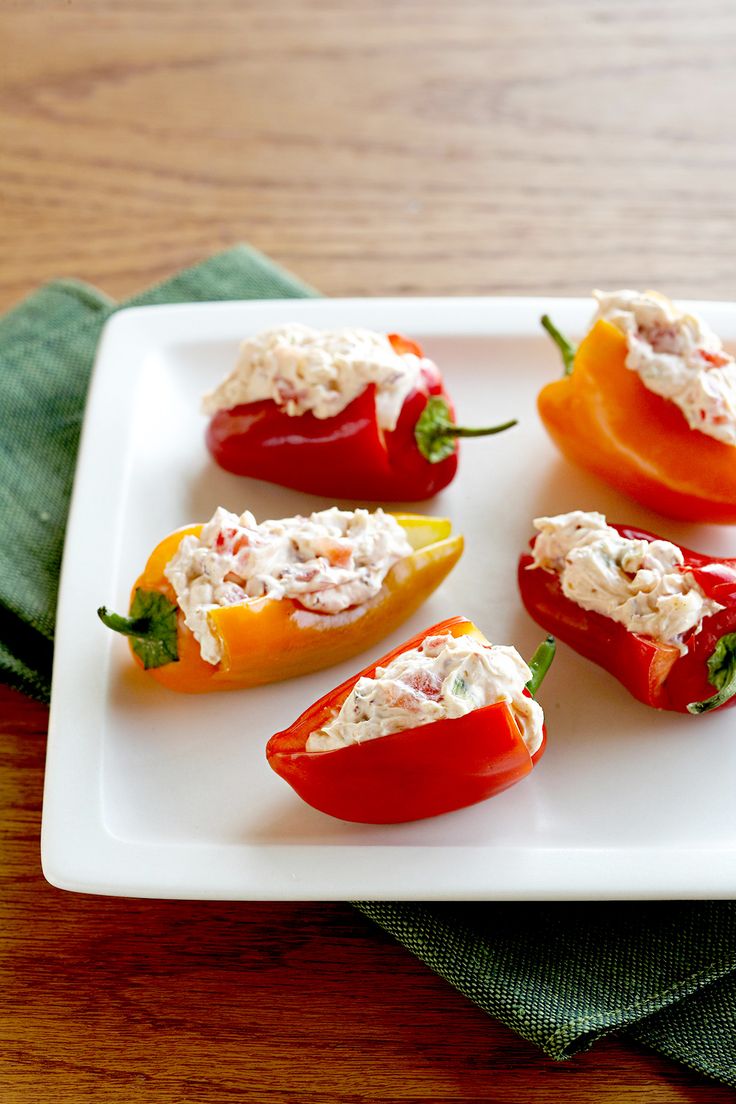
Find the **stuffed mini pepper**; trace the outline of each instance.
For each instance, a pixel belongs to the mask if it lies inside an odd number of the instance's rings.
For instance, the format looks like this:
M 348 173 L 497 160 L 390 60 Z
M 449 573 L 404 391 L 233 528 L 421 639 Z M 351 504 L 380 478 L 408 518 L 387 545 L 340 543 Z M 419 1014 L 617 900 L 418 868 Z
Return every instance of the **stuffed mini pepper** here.
M 108 627 L 129 637 L 134 659 L 156 680 L 176 691 L 195 692 L 241 688 L 285 679 L 329 666 L 366 649 L 396 628 L 437 588 L 462 554 L 463 540 L 445 519 L 332 508 L 309 515 L 257 523 L 252 514 L 235 515 L 220 507 L 208 523 L 175 531 L 158 544 L 133 588 L 128 618 L 101 608 L 97 613 Z
M 736 560 L 720 560 L 683 548 L 643 530 L 608 524 L 603 514 L 575 511 L 551 517 L 537 518 L 530 552 L 520 558 L 518 577 L 522 599 L 529 613 L 539 624 L 587 658 L 608 670 L 640 701 L 659 709 L 698 714 L 733 704 L 736 693 Z
M 736 362 L 701 318 L 684 312 L 656 293 L 625 290 L 610 293 L 594 292 L 598 307 L 591 330 L 576 349 L 558 332 L 547 316 L 541 321 L 561 349 L 566 375 L 543 388 L 538 397 L 538 413 L 555 443 L 570 460 L 592 472 L 637 501 L 667 516 L 696 521 L 736 523 Z
M 533 696 L 554 656 L 554 641 L 548 637 L 528 665 L 513 647 L 491 645 L 470 621 L 455 616 L 417 635 L 319 700 L 285 730 L 270 738 L 266 755 L 273 770 L 288 782 L 304 801 L 321 811 L 345 820 L 367 823 L 396 823 L 429 817 L 477 803 L 513 785 L 530 772 L 544 751 L 546 736 L 543 713 Z
M 304 325 L 288 324 L 250 338 L 243 342 L 235 369 L 202 403 L 210 419 L 205 440 L 214 460 L 226 470 L 331 498 L 391 501 L 419 501 L 432 496 L 452 481 L 457 469 L 457 438 L 497 433 L 515 424 L 514 420 L 484 429 L 467 429 L 454 424 L 454 411 L 437 367 L 415 343 L 397 335 L 385 335 L 361 329 L 318 331 Z

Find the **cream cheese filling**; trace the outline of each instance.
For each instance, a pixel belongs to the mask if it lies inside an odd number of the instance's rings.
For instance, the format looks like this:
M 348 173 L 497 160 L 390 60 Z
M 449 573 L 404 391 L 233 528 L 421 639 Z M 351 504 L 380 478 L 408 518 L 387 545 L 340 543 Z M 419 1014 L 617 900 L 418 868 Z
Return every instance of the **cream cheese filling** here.
M 297 416 L 310 411 L 318 419 L 330 418 L 340 413 L 371 384 L 375 384 L 377 420 L 380 427 L 387 431 L 394 430 L 406 397 L 426 379 L 439 380 L 439 374 L 434 362 L 411 353 L 397 354 L 386 335 L 362 329 L 317 330 L 302 324 L 290 323 L 248 338 L 242 343 L 236 366 L 214 391 L 203 397 L 203 411 L 208 415 L 239 405 L 271 399 L 288 415 Z
M 381 510 L 344 511 L 335 507 L 313 514 L 257 523 L 250 511 L 238 516 L 220 507 L 198 536 L 185 536 L 164 572 L 175 592 L 186 623 L 199 643 L 203 659 L 214 665 L 222 659 L 222 645 L 210 626 L 209 611 L 265 595 L 275 599 L 292 598 L 307 610 L 333 615 L 368 601 L 378 593 L 390 568 L 413 551 L 405 533 L 395 518 Z
M 535 519 L 534 525 L 538 532 L 533 549 L 533 567 L 558 573 L 563 594 L 584 609 L 596 612 L 622 624 L 628 631 L 649 637 L 658 642 L 676 645 L 683 654 L 687 649 L 683 638 L 700 630 L 704 618 L 724 608 L 705 595 L 691 573 L 682 570 L 684 559 L 680 548 L 666 540 L 626 539 L 608 524 L 602 513 L 574 511 L 566 514 Z
M 497 702 L 508 702 L 531 755 L 541 746 L 543 735 L 543 713 L 540 705 L 523 690 L 532 676 L 529 668 L 514 647 L 485 644 L 473 636 L 442 634 L 427 637 L 419 647 L 400 653 L 386 668 L 378 667 L 373 677 L 360 678 L 336 715 L 322 728 L 308 736 L 306 751 L 334 750 L 428 724 L 444 718 L 456 718 Z

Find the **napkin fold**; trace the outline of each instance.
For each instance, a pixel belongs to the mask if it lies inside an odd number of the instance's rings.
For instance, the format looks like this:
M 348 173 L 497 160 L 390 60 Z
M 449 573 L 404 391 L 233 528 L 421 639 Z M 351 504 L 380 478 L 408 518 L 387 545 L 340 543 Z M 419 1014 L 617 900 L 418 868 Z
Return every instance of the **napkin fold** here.
M 736 1088 L 736 904 L 730 902 L 429 904 L 360 902 L 357 907 L 472 1000 L 554 1058 L 563 1060 L 593 1045 L 603 1034 L 624 1030 L 641 1043 L 708 1076 Z M 60 280 L 43 287 L 0 320 L 0 679 L 45 702 L 49 697 L 57 587 L 66 520 L 90 370 L 102 325 L 119 306 L 101 292 L 77 281 Z M 241 299 L 306 297 L 317 293 L 248 247 L 240 246 L 216 256 L 129 300 L 125 305 Z
M 609 1033 L 625 1031 L 641 1043 L 708 1076 L 736 1087 L 736 902 L 692 902 L 503 903 L 459 904 L 356 902 L 358 908 L 483 1009 L 557 1060 L 570 1058 Z

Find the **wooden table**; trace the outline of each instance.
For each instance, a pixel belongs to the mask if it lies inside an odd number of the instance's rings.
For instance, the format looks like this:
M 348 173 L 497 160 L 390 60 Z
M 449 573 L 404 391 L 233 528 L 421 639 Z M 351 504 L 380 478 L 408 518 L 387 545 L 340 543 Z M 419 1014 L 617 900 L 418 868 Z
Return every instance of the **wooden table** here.
M 716 0 L 605 4 L 596 0 L 368 0 L 165 2 L 28 1 L 0 13 L 0 87 L 3 190 L 0 306 L 8 306 L 47 277 L 74 274 L 122 297 L 221 247 L 247 239 L 330 295 L 504 293 L 586 294 L 591 286 L 653 285 L 680 296 L 736 298 L 733 227 L 736 222 L 736 156 L 733 145 L 736 13 Z M 367 1101 L 722 1101 L 734 1095 L 626 1042 L 609 1039 L 572 1063 L 557 1065 L 486 1016 L 346 905 L 257 905 L 116 900 L 63 894 L 43 883 L 38 855 L 46 709 L 0 688 L 3 820 L 0 1096 L 9 1104 L 51 1099 L 76 1102 Z

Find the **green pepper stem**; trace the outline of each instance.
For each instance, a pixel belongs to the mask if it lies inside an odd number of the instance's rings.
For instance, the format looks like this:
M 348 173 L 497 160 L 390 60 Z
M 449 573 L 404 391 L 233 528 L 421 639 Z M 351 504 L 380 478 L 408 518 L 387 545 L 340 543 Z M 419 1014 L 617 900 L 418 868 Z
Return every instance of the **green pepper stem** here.
M 454 424 L 448 402 L 442 395 L 431 395 L 414 428 L 414 437 L 421 455 L 431 463 L 438 463 L 451 455 L 458 449 L 454 439 L 460 437 L 479 437 L 499 433 L 517 424 L 516 419 L 492 427 L 470 428 Z
M 573 369 L 573 364 L 577 349 L 557 328 L 553 323 L 548 315 L 544 314 L 541 319 L 541 325 L 545 329 L 557 346 L 560 352 L 564 366 L 564 376 L 570 375 Z
M 145 590 L 138 586 L 133 597 L 127 618 L 101 607 L 97 611 L 102 622 L 113 631 L 130 637 L 132 650 L 147 669 L 178 661 L 178 608 L 162 592 Z
M 702 701 L 689 703 L 686 709 L 692 714 L 698 714 L 715 709 L 725 704 L 736 695 L 736 631 L 724 635 L 718 640 L 714 649 L 707 661 L 708 682 L 716 688 L 716 694 Z
M 735 665 L 730 677 L 713 696 L 705 700 L 688 704 L 687 709 L 690 714 L 698 715 L 717 708 L 729 701 L 736 693 L 736 667 Z
M 549 635 L 540 644 L 527 664 L 532 672 L 532 678 L 527 682 L 526 687 L 532 696 L 535 696 L 538 689 L 551 665 L 555 655 L 556 643 L 555 638 Z
M 501 432 L 518 424 L 518 419 L 513 419 L 495 426 L 478 428 L 457 426 L 451 423 L 437 429 L 436 436 L 469 437 L 477 437 L 496 434 Z
M 98 608 L 97 613 L 101 621 L 110 629 L 121 634 L 133 637 L 144 638 L 152 634 L 152 617 L 129 618 L 120 615 L 103 607 Z

